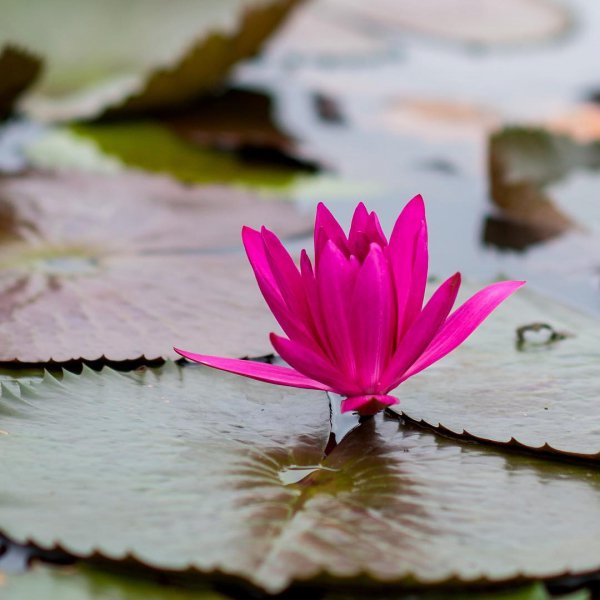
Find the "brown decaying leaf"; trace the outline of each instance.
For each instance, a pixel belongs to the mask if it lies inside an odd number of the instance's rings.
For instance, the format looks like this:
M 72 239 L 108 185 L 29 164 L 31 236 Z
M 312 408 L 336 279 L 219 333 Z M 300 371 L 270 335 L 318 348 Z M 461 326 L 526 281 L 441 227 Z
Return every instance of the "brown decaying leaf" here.
M 105 116 L 126 115 L 185 103 L 218 86 L 225 78 L 231 69 L 240 59 L 255 55 L 265 41 L 289 13 L 289 11 L 303 0 L 280 0 L 246 9 L 242 14 L 239 26 L 233 34 L 213 33 L 197 42 L 173 68 L 159 70 L 151 75 L 144 83 L 140 90 L 130 96 L 122 103 L 108 108 L 105 112 Z
M 42 65 L 41 60 L 32 54 L 9 45 L 4 47 L 0 55 L 0 119 L 6 118 L 12 110 L 15 102 L 24 91 L 36 80 L 40 73 Z
M 488 172 L 491 198 L 500 209 L 505 217 L 504 230 L 514 223 L 514 229 L 527 232 L 525 237 L 518 243 L 527 245 L 554 238 L 576 227 L 575 223 L 554 204 L 544 188 L 549 181 L 561 177 L 567 167 L 562 163 L 570 160 L 562 157 L 561 144 L 563 138 L 553 138 L 552 134 L 535 130 L 531 133 L 526 129 L 509 129 L 495 134 L 490 138 L 488 154 Z M 537 173 L 518 173 L 521 156 L 535 164 L 537 157 L 549 151 L 552 163 L 540 166 Z M 512 247 L 510 241 L 506 244 L 500 239 L 500 247 Z M 495 238 L 488 240 L 493 243 Z
M 502 216 L 494 215 L 490 215 L 485 218 L 482 234 L 482 241 L 487 244 L 500 248 L 522 251 L 534 244 L 540 243 L 552 238 L 553 234 L 535 227 L 526 223 L 522 223 Z
M 19 176 L 0 181 L 0 315 L 0 361 L 36 362 L 107 359 L 117 361 L 176 356 L 170 347 L 178 345 L 204 352 L 234 356 L 263 355 L 270 352 L 267 335 L 274 323 L 258 294 L 251 270 L 241 249 L 240 230 L 244 224 L 256 227 L 264 224 L 289 237 L 307 232 L 311 225 L 291 205 L 266 201 L 239 191 L 215 187 L 185 187 L 163 177 L 130 173 L 110 176 L 84 174 Z M 222 254 L 230 249 L 241 250 L 235 254 Z
M 178 111 L 172 115 L 165 116 L 164 122 L 182 137 L 192 142 L 227 150 L 234 150 L 244 145 L 273 147 L 288 151 L 294 142 L 293 137 L 276 125 L 273 119 L 273 105 L 272 98 L 264 92 L 231 88 L 220 94 L 207 96 L 199 100 L 185 112 Z
M 222 150 L 237 152 L 241 158 L 252 161 L 275 163 L 311 172 L 318 170 L 316 163 L 302 154 L 295 139 L 275 122 L 272 97 L 263 92 L 232 88 L 221 94 L 208 96 L 200 99 L 191 106 L 188 111 L 163 116 L 162 121 L 181 137 L 193 143 Z

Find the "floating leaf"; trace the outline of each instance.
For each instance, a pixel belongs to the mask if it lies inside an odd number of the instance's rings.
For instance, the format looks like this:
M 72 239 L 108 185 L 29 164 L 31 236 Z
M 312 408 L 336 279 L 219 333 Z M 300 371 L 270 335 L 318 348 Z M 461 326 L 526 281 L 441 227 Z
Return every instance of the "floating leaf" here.
M 121 162 L 114 157 L 103 153 L 93 141 L 72 133 L 69 129 L 53 128 L 45 131 L 24 145 L 23 153 L 25 165 L 35 170 L 55 172 L 61 171 L 65 172 L 80 171 L 95 173 L 116 173 L 125 169 Z
M 240 230 L 243 224 L 267 224 L 292 236 L 309 229 L 309 224 L 288 204 L 268 201 L 231 189 L 212 187 L 184 187 L 165 178 L 130 173 L 111 176 L 86 174 L 34 175 L 5 179 L 0 182 L 0 336 L 0 361 L 40 362 L 106 358 L 112 360 L 176 356 L 171 349 L 176 343 L 234 355 L 263 355 L 271 352 L 267 334 L 274 326 L 264 305 L 244 256 L 223 254 L 223 250 L 240 249 Z
M 0 579 L 0 590 L 3 600 L 100 600 L 227 600 L 231 598 L 250 598 L 254 596 L 235 589 L 232 596 L 198 584 L 188 587 L 174 586 L 144 578 L 129 576 L 116 571 L 112 572 L 83 565 L 77 565 L 65 568 L 52 568 L 37 566 L 30 572 L 22 575 L 7 575 Z M 460 591 L 412 593 L 401 589 L 394 592 L 378 593 L 374 590 L 368 590 L 368 598 L 375 600 L 549 600 L 553 598 L 546 590 L 543 584 L 532 584 L 508 590 L 477 592 Z M 321 594 L 322 590 L 304 589 L 297 590 L 298 597 L 304 593 L 306 598 L 313 594 L 324 600 L 357 600 L 366 598 L 365 593 L 336 592 Z M 560 597 L 560 600 L 589 600 L 590 596 L 586 590 Z
M 19 395 L 4 388 L 0 400 L 0 426 L 9 433 L 0 437 L 3 477 L 0 499 L 0 529 L 17 542 L 31 540 L 43 547 L 58 546 L 77 556 L 102 556 L 116 560 L 134 558 L 157 569 L 192 569 L 242 578 L 273 593 L 282 590 L 293 581 L 311 579 L 369 585 L 378 580 L 392 584 L 485 583 L 583 573 L 599 568 L 600 474 L 586 467 L 500 453 L 483 447 L 461 446 L 385 417 L 373 419 L 354 431 L 323 460 L 322 456 L 328 437 L 328 402 L 324 393 L 271 386 L 200 367 L 181 368 L 169 363 L 161 369 L 122 375 L 105 367 L 100 374 L 85 367 L 81 376 L 65 373 L 61 383 L 49 376 L 41 383 L 21 386 Z M 302 479 L 287 477 L 302 468 L 307 475 Z
M 0 26 L 0 35 L 33 50 L 45 59 L 47 68 L 35 94 L 27 99 L 26 107 L 31 114 L 42 119 L 92 118 L 104 113 L 110 115 L 135 113 L 184 103 L 219 85 L 235 63 L 256 53 L 294 5 L 297 0 L 214 0 L 210 2 L 181 2 L 175 10 L 158 0 L 129 2 L 126 8 L 118 1 L 101 2 L 62 0 L 38 7 L 27 6 L 17 0 L 3 2 L 3 17 Z M 115 13 L 119 26 L 115 28 Z
M 180 589 L 155 582 L 124 575 L 112 573 L 84 566 L 77 566 L 65 568 L 52 568 L 37 566 L 30 572 L 18 575 L 6 575 L 0 582 L 0 594 L 4 600 L 210 600 L 227 600 L 228 597 L 209 588 L 192 590 Z
M 72 129 L 80 140 L 94 143 L 104 155 L 125 165 L 151 172 L 168 174 L 184 182 L 203 183 L 234 183 L 246 186 L 275 187 L 286 187 L 293 183 L 296 178 L 298 169 L 284 169 L 266 166 L 250 165 L 228 152 L 201 147 L 183 139 L 165 126 L 153 121 L 81 124 Z
M 444 433 L 544 452 L 563 454 L 595 460 L 600 460 L 600 404 L 598 400 L 597 378 L 600 355 L 600 327 L 596 320 L 584 316 L 527 290 L 523 290 L 497 312 L 462 348 L 445 358 L 425 373 L 403 383 L 396 393 L 402 402 L 394 409 L 414 421 L 422 422 Z
M 0 53 L 0 119 L 7 117 L 12 110 L 15 102 L 19 97 L 36 79 L 39 75 L 41 68 L 41 61 L 32 54 L 11 46 L 5 46 Z
M 192 589 L 183 588 L 121 574 L 117 572 L 104 571 L 84 565 L 78 565 L 71 567 L 58 569 L 38 566 L 28 573 L 20 575 L 8 575 L 0 579 L 0 590 L 3 600 L 206 600 L 227 600 L 231 598 L 246 598 L 255 597 L 248 594 L 227 596 L 208 587 L 198 589 L 198 584 Z M 380 594 L 373 590 L 368 592 L 368 598 L 375 600 L 551 600 L 552 596 L 548 594 L 543 584 L 533 584 L 509 590 L 478 592 L 471 593 L 464 590 L 454 592 L 414 593 L 399 591 Z M 367 597 L 362 593 L 334 592 L 321 596 L 317 590 L 301 589 L 298 594 L 304 593 L 306 598 L 312 593 L 324 600 L 358 600 Z M 560 600 L 589 600 L 589 593 L 584 590 L 567 596 L 560 596 Z

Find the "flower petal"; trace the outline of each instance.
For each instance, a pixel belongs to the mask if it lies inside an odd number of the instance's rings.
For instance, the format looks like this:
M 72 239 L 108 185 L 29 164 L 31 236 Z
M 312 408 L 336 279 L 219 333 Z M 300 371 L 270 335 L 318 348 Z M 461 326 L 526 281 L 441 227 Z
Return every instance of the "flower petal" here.
M 348 238 L 348 244 L 351 254 L 357 257 L 360 262 L 364 261 L 369 251 L 371 241 L 367 232 L 369 220 L 369 214 L 362 202 L 357 205 L 354 213 Z
M 369 215 L 366 228 L 366 233 L 370 243 L 376 243 L 383 247 L 388 246 L 388 241 L 381 227 L 377 214 L 373 210 Z
M 267 260 L 276 283 L 283 299 L 292 313 L 305 323 L 309 316 L 305 293 L 301 275 L 297 267 L 289 253 L 274 233 L 262 226 L 261 234 Z
M 281 357 L 285 361 L 294 369 L 308 378 L 320 382 L 330 389 L 340 394 L 346 395 L 356 393 L 356 390 L 342 377 L 334 366 L 326 360 L 309 349 L 296 342 L 284 338 L 272 333 L 270 336 L 271 342 L 276 351 Z
M 476 293 L 451 315 L 422 355 L 404 375 L 401 381 L 405 380 L 431 365 L 445 356 L 466 340 L 469 336 L 487 317 L 496 307 L 525 283 L 524 281 L 505 281 L 490 285 Z
M 330 240 L 346 254 L 348 253 L 347 237 L 341 226 L 332 214 L 323 203 L 319 203 L 317 207 L 315 220 L 314 239 L 315 265 L 320 261 L 320 253 L 326 243 Z
M 460 274 L 456 273 L 441 285 L 432 296 L 407 332 L 386 369 L 386 373 L 382 378 L 382 386 L 386 392 L 397 387 L 403 375 L 427 348 L 446 320 L 454 304 L 460 287 L 461 279 Z
M 295 339 L 307 339 L 309 335 L 304 326 L 299 320 L 297 315 L 291 312 L 280 291 L 276 279 L 272 272 L 265 250 L 261 233 L 245 226 L 242 231 L 243 243 L 249 260 L 253 270 L 260 290 L 266 302 L 278 323 L 289 337 Z
M 322 313 L 322 308 L 319 301 L 316 279 L 310 259 L 305 249 L 301 251 L 300 265 L 302 281 L 306 296 L 307 303 L 310 316 L 310 326 L 312 334 L 319 346 L 322 354 L 327 357 L 333 356 L 333 352 L 329 343 Z
M 393 293 L 393 285 L 386 258 L 381 247 L 374 242 L 371 246 L 368 254 L 357 275 L 351 300 L 352 345 L 357 367 L 357 382 L 361 388 L 361 393 L 380 393 L 380 379 L 391 354 L 396 328 L 396 311 Z
M 376 414 L 382 410 L 392 405 L 398 404 L 399 400 L 395 397 L 387 395 L 371 395 L 355 396 L 344 399 L 341 404 L 341 413 L 352 412 L 357 412 L 362 416 L 367 416 Z
M 353 381 L 356 377 L 356 360 L 353 352 L 349 303 L 359 266 L 357 259 L 353 257 L 347 258 L 333 242 L 329 241 L 322 251 L 321 261 L 316 279 L 319 305 L 322 317 L 323 334 L 327 337 L 331 361 L 339 366 L 339 370 L 348 380 Z
M 388 249 L 390 262 L 392 266 L 396 291 L 398 316 L 398 328 L 396 341 L 397 345 L 422 309 L 427 279 L 428 266 L 427 229 L 424 204 L 421 196 L 417 195 L 407 204 L 396 221 L 390 240 Z
M 332 391 L 328 386 L 304 376 L 293 369 L 277 365 L 247 360 L 234 359 L 203 355 L 188 352 L 180 349 L 174 348 L 177 353 L 190 360 L 210 367 L 266 382 L 285 386 Z

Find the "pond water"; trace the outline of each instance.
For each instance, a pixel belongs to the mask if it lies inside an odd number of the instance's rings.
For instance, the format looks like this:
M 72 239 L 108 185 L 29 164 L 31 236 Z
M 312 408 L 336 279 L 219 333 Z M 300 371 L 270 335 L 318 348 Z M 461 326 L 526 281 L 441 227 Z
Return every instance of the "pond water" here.
M 588 102 L 600 85 L 596 58 L 600 51 L 600 5 L 580 0 L 559 3 L 569 22 L 556 35 L 529 43 L 497 45 L 476 44 L 411 33 L 384 20 L 341 22 L 352 44 L 333 46 L 317 26 L 301 46 L 297 37 L 306 32 L 306 13 L 311 11 L 313 23 L 333 20 L 325 2 L 311 5 L 300 10 L 271 42 L 262 58 L 238 67 L 235 79 L 241 85 L 268 90 L 276 99 L 276 112 L 280 123 L 300 140 L 301 147 L 320 159 L 328 172 L 291 185 L 287 194 L 309 209 L 322 199 L 347 226 L 356 201 L 362 200 L 380 215 L 388 232 L 401 207 L 415 194 L 422 193 L 428 208 L 432 276 L 445 277 L 459 269 L 468 279 L 487 280 L 499 277 L 523 278 L 540 291 L 595 314 L 600 314 L 599 250 L 593 231 L 575 231 L 549 242 L 535 244 L 522 251 L 498 248 L 490 231 L 499 212 L 490 199 L 487 148 L 490 134 L 508 124 L 544 125 L 568 118 L 584 103 Z M 552 199 L 567 206 L 579 222 L 598 221 L 600 181 L 595 175 L 576 172 L 551 187 Z M 324 120 L 317 110 L 324 98 L 337 109 L 336 118 Z

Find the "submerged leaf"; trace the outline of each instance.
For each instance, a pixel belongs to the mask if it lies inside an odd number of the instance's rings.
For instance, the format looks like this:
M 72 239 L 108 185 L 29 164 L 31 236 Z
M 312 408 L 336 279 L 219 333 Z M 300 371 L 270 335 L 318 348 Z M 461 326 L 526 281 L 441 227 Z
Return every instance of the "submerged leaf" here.
M 30 6 L 16 0 L 3 2 L 0 35 L 33 50 L 45 59 L 47 68 L 40 84 L 25 105 L 31 115 L 48 120 L 98 117 L 102 114 L 115 115 L 136 113 L 183 103 L 219 85 L 235 63 L 256 53 L 298 0 L 220 0 L 178 3 L 177 9 L 158 0 L 128 2 L 127 7 L 114 0 L 104 2 L 60 0 L 48 5 Z M 115 28 L 115 14 L 119 25 Z
M 31 540 L 45 548 L 57 545 L 78 556 L 100 555 L 117 560 L 132 557 L 157 569 L 189 569 L 242 578 L 273 593 L 282 590 L 295 580 L 340 578 L 348 583 L 368 585 L 376 581 L 419 584 L 496 582 L 582 573 L 599 568 L 600 475 L 586 467 L 538 460 L 450 442 L 382 416 L 362 425 L 322 459 L 329 432 L 326 394 L 274 387 L 199 367 L 179 368 L 168 362 L 164 368 L 123 375 L 106 368 L 99 374 L 86 368 L 80 376 L 66 373 L 61 383 L 49 376 L 41 383 L 22 386 L 19 394 L 3 389 L 0 414 L 3 484 L 0 494 L 0 529 L 17 541 Z M 305 478 L 290 482 L 289 470 L 306 469 Z
M 562 454 L 600 461 L 600 405 L 598 398 L 597 376 L 600 357 L 600 327 L 596 321 L 526 290 L 497 311 L 495 318 L 487 323 L 457 352 L 441 361 L 426 373 L 404 383 L 397 391 L 401 404 L 391 409 L 411 419 L 429 425 L 444 433 L 537 451 Z
M 185 187 L 163 177 L 126 173 L 114 175 L 66 174 L 5 178 L 0 184 L 0 317 L 0 361 L 47 362 L 81 358 L 119 360 L 176 356 L 172 350 L 173 344 L 201 345 L 232 356 L 263 355 L 271 351 L 266 334 L 272 327 L 272 320 L 261 302 L 245 256 L 223 254 L 224 250 L 238 249 L 241 225 L 250 222 L 257 226 L 267 222 L 293 236 L 309 229 L 308 223 L 290 204 L 268 201 L 235 190 L 215 187 Z

